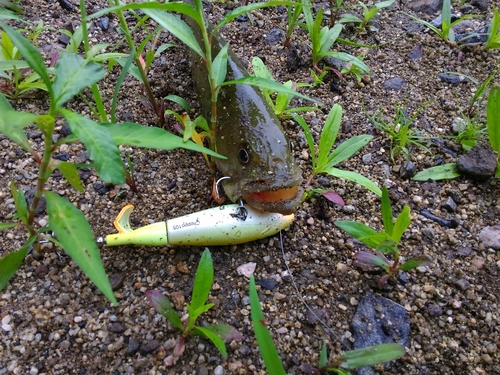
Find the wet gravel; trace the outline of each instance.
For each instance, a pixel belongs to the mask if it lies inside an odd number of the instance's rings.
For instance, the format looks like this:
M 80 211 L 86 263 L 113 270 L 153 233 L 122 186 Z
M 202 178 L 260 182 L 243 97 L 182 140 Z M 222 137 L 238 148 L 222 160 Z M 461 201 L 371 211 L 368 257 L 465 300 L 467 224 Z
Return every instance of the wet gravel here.
M 339 142 L 358 134 L 373 134 L 373 142 L 339 167 L 358 172 L 387 188 L 396 213 L 409 204 L 412 221 L 403 238 L 401 252 L 406 259 L 425 253 L 433 262 L 388 283 L 382 291 L 377 288 L 378 276 L 363 270 L 352 255 L 365 247 L 333 225 L 335 220 L 357 220 L 381 229 L 380 199 L 363 187 L 331 176 L 317 176 L 312 186 L 334 189 L 347 203 L 342 209 L 319 197 L 302 204 L 292 225 L 283 234 L 284 257 L 278 236 L 239 246 L 211 248 L 216 276 L 210 299 L 216 306 L 200 319 L 202 324 L 227 323 L 237 327 L 244 339 L 228 343 L 228 360 L 224 360 L 207 340 L 190 337 L 184 354 L 173 368 L 165 366 L 164 359 L 172 353 L 179 333 L 146 302 L 145 293 L 149 288 L 163 291 L 181 311 L 191 292 L 195 270 L 203 248 L 102 247 L 101 255 L 120 306 L 112 307 L 76 265 L 51 244 L 45 244 L 41 260 L 29 255 L 9 285 L 0 292 L 0 374 L 98 374 L 265 374 L 251 326 L 247 278 L 236 271 L 239 266 L 253 261 L 263 310 L 287 372 L 301 375 L 301 364 L 316 365 L 324 338 L 333 356 L 355 347 L 353 320 L 360 302 L 370 292 L 400 305 L 408 315 L 410 329 L 406 356 L 387 367 L 375 366 L 375 373 L 422 374 L 500 374 L 500 274 L 500 252 L 496 242 L 500 213 L 499 179 L 478 182 L 464 177 L 452 181 L 416 182 L 404 177 L 408 166 L 402 156 L 391 161 L 389 141 L 367 118 L 362 107 L 371 115 L 380 109 L 385 117 L 394 118 L 394 102 L 405 106 L 410 114 L 429 101 L 414 123 L 428 137 L 440 140 L 430 144 L 431 154 L 413 147 L 410 158 L 416 172 L 439 163 L 454 162 L 464 152 L 451 137 L 453 120 L 464 112 L 477 87 L 467 79 L 457 85 L 439 75 L 452 70 L 482 82 L 497 66 L 499 51 L 484 52 L 475 47 L 456 49 L 403 14 L 408 12 L 431 21 L 437 14 L 415 13 L 404 4 L 394 4 L 375 17 L 376 32 L 359 31 L 347 26 L 342 36 L 367 45 L 379 45 L 372 49 L 339 45 L 340 49 L 358 56 L 362 51 L 372 72 L 358 83 L 352 74 L 340 80 L 330 71 L 323 84 L 300 91 L 324 102 L 323 112 L 314 111 L 303 114 L 317 141 L 330 106 L 339 102 L 345 110 Z M 80 171 L 85 193 L 76 192 L 60 175 L 55 174 L 46 187 L 68 198 L 86 215 L 97 238 L 114 231 L 112 221 L 127 202 L 136 205 L 131 224 L 135 227 L 208 208 L 211 174 L 201 155 L 185 150 L 174 151 L 123 149 L 130 152 L 140 193 L 135 193 L 126 186 L 107 186 L 92 169 Z M 310 54 L 304 29 L 294 30 L 294 72 L 286 69 L 290 59 L 277 30 L 286 26 L 286 9 L 276 8 L 252 12 L 251 19 L 233 22 L 222 31 L 239 57 L 248 65 L 254 55 L 261 56 L 278 81 L 310 81 Z M 0 222 L 12 220 L 15 210 L 8 183 L 14 181 L 27 192 L 36 185 L 36 163 L 17 146 L 0 134 Z M 156 97 L 174 94 L 187 98 L 196 113 L 198 107 L 190 74 L 189 54 L 181 46 L 166 50 L 154 62 L 149 74 Z M 26 19 L 36 24 L 40 20 L 57 30 L 80 23 L 77 8 L 38 0 L 23 5 Z M 127 77 L 119 98 L 118 119 L 154 125 L 156 117 L 141 104 L 142 91 L 133 77 Z M 302 129 L 288 119 L 283 124 L 294 146 L 294 153 L 305 179 L 310 176 L 310 156 Z M 91 21 L 91 43 L 116 43 L 119 39 L 116 17 Z M 21 228 L 0 232 L 0 255 L 16 249 L 27 239 Z M 35 92 L 34 97 L 10 101 L 16 109 L 42 113 L 47 110 L 47 96 Z M 39 38 L 39 48 L 48 61 L 55 50 L 62 48 L 57 31 L 44 29 Z M 57 153 L 59 159 L 81 164 L 90 162 L 82 144 L 62 146 Z M 120 70 L 114 67 L 100 86 L 104 97 L 111 97 Z M 209 3 L 209 18 L 216 21 L 235 4 Z M 28 128 L 27 132 L 34 150 L 42 150 L 43 140 L 36 128 Z M 86 103 L 76 98 L 67 107 L 89 117 L 92 114 Z M 467 11 L 492 17 L 492 3 L 484 11 L 468 3 L 455 11 Z M 92 0 L 85 3 L 90 14 L 107 6 L 102 0 Z M 67 130 L 62 119 L 57 119 L 57 136 L 64 136 Z M 42 226 L 47 223 L 46 211 L 39 212 L 36 221 Z M 355 1 L 345 1 L 347 9 L 360 13 Z M 172 37 L 162 32 L 161 42 L 176 42 Z M 173 130 L 174 121 L 171 117 L 167 126 Z M 139 33 L 135 38 L 139 43 L 145 35 Z M 484 119 L 483 107 L 477 113 Z

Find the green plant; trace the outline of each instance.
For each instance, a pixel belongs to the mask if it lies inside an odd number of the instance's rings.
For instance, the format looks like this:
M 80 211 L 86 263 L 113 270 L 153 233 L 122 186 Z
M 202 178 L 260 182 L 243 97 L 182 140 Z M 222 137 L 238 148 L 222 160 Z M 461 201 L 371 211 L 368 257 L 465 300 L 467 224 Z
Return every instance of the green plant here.
M 350 374 L 345 369 L 353 369 L 365 366 L 369 366 L 386 362 L 402 357 L 405 353 L 404 346 L 395 343 L 376 345 L 347 352 L 335 358 L 329 362 L 328 359 L 326 343 L 323 343 L 319 361 L 319 368 L 311 368 L 310 374 L 326 374 L 332 372 L 342 375 Z M 286 373 L 283 366 L 265 321 L 265 317 L 261 308 L 256 288 L 254 276 L 252 275 L 250 279 L 250 293 L 251 317 L 254 331 L 260 351 L 262 357 L 267 371 L 271 375 L 285 375 Z
M 294 120 L 298 122 L 304 132 L 311 156 L 313 171 L 305 186 L 309 186 L 313 178 L 318 174 L 325 173 L 338 178 L 343 178 L 358 183 L 380 196 L 382 193 L 379 187 L 372 181 L 356 172 L 342 170 L 335 167 L 336 165 L 349 158 L 373 139 L 372 135 L 361 135 L 353 137 L 343 142 L 332 151 L 336 139 L 339 131 L 342 118 L 342 108 L 339 104 L 335 104 L 330 111 L 328 115 L 321 133 L 318 148 L 316 149 L 311 131 L 305 121 L 299 116 L 295 114 L 293 116 Z M 325 191 L 312 189 L 306 192 L 305 200 L 312 194 L 321 193 Z
M 488 29 L 488 37 L 484 46 L 484 50 L 496 49 L 500 48 L 500 15 L 497 8 L 494 9 L 494 14 Z
M 498 153 L 500 153 L 500 85 L 494 84 L 491 88 L 488 96 L 486 125 L 489 141 L 492 149 Z M 456 170 L 456 163 L 448 163 L 426 169 L 416 174 L 413 178 L 413 180 L 419 181 L 451 179 L 461 176 Z M 500 178 L 500 159 L 497 154 L 496 177 Z
M 105 74 L 102 66 L 73 53 L 66 52 L 61 54 L 53 70 L 54 78 L 52 79 L 40 53 L 27 39 L 6 24 L 0 22 L 0 27 L 12 42 L 28 65 L 43 81 L 47 89 L 50 106 L 47 113 L 38 115 L 14 110 L 5 97 L 0 94 L 0 132 L 33 156 L 38 166 L 38 176 L 36 190 L 32 202 L 29 206 L 22 190 L 12 182 L 10 186 L 16 209 L 15 222 L 0 223 L 1 230 L 21 225 L 26 228 L 28 239 L 20 249 L 3 256 L 0 260 L 0 290 L 4 287 L 19 267 L 32 245 L 35 256 L 40 254 L 39 236 L 49 230 L 54 232 L 55 237 L 48 237 L 51 241 L 65 250 L 111 302 L 117 303 L 108 280 L 90 227 L 83 213 L 76 208 L 71 202 L 46 189 L 46 183 L 54 171 L 59 170 L 72 187 L 83 193 L 83 188 L 76 165 L 51 158 L 60 146 L 77 142 L 83 142 L 101 179 L 105 182 L 116 184 L 124 184 L 124 169 L 118 148 L 119 144 L 153 148 L 170 149 L 181 147 L 217 155 L 213 152 L 190 142 L 186 144 L 181 138 L 169 133 L 162 129 L 146 127 L 132 123 L 117 124 L 111 123 L 102 125 L 62 107 L 87 86 L 98 82 Z M 44 145 L 43 154 L 38 154 L 31 146 L 23 129 L 32 123 L 42 132 Z M 56 116 L 63 116 L 73 134 L 54 143 L 53 139 Z M 48 227 L 38 228 L 34 218 L 42 196 L 47 201 Z M 101 101 L 100 106 L 105 107 Z
M 46 85 L 39 75 L 30 68 L 26 61 L 23 62 L 21 54 L 6 32 L 2 31 L 0 34 L 0 92 L 10 98 L 16 99 L 21 97 L 25 97 L 27 93 L 36 90 L 42 90 L 47 91 Z M 30 34 L 28 38 L 34 44 L 37 37 L 43 28 L 43 23 L 40 23 Z
M 338 38 L 342 30 L 342 24 L 337 24 L 330 28 L 327 26 L 321 27 L 323 19 L 324 9 L 320 8 L 316 15 L 316 19 L 313 19 L 311 8 L 309 5 L 308 0 L 302 0 L 304 17 L 306 22 L 305 27 L 309 34 L 311 42 L 313 66 L 320 74 L 323 71 L 318 67 L 318 63 L 325 57 L 332 57 L 345 62 L 349 62 L 354 65 L 355 65 L 365 73 L 369 73 L 369 69 L 366 64 L 348 53 L 335 51 L 330 51 L 330 49 Z
M 283 92 L 277 93 L 275 101 L 271 98 L 275 91 L 263 88 L 262 91 L 268 103 L 279 118 L 283 119 L 290 118 L 292 113 L 317 110 L 318 108 L 312 106 L 288 108 L 295 95 L 293 95 L 288 92 Z M 272 74 L 259 57 L 255 56 L 252 60 L 254 75 L 268 80 L 274 80 Z M 304 83 L 295 83 L 290 80 L 282 84 L 289 89 L 294 90 L 298 87 L 311 86 Z
M 298 4 L 294 6 L 290 5 L 287 6 L 287 22 L 286 37 L 284 43 L 284 45 L 287 49 L 290 45 L 290 42 L 293 31 L 297 26 L 298 24 L 298 20 L 300 16 L 302 13 L 302 4 Z
M 431 23 L 423 20 L 411 15 L 406 14 L 411 18 L 417 22 L 424 25 L 440 36 L 443 40 L 452 45 L 457 46 L 455 39 L 455 35 L 452 28 L 466 19 L 481 17 L 479 15 L 475 15 L 471 14 L 465 15 L 458 19 L 452 22 L 451 19 L 452 14 L 451 11 L 451 0 L 443 0 L 442 10 L 441 17 L 441 28 L 436 27 Z
M 420 131 L 414 127 L 414 122 L 419 114 L 429 103 L 428 102 L 421 105 L 409 119 L 407 110 L 403 107 L 395 103 L 395 119 L 390 121 L 385 121 L 382 117 L 380 109 L 377 114 L 370 116 L 364 108 L 363 109 L 367 117 L 375 126 L 378 130 L 384 133 L 388 136 L 390 144 L 390 155 L 393 162 L 397 156 L 401 154 L 407 159 L 411 159 L 412 154 L 411 151 L 410 146 L 416 146 L 431 154 L 431 152 L 424 144 L 425 140 Z
M 386 0 L 388 1 L 383 1 L 379 3 L 374 4 L 374 6 L 370 8 L 365 4 L 359 1 L 358 4 L 363 10 L 363 19 L 351 14 L 342 15 L 342 19 L 338 22 L 343 23 L 352 22 L 360 24 L 358 26 L 359 29 L 364 29 L 368 24 L 378 13 L 380 9 L 391 6 L 395 0 Z
M 223 324 L 199 326 L 196 322 L 199 316 L 213 307 L 214 303 L 206 303 L 213 283 L 214 274 L 212 258 L 207 247 L 203 253 L 196 272 L 191 299 L 191 303 L 187 305 L 188 317 L 184 322 L 174 309 L 168 299 L 160 292 L 156 290 L 150 290 L 146 292 L 146 296 L 151 304 L 158 312 L 169 320 L 174 326 L 182 331 L 182 336 L 174 349 L 173 354 L 168 360 L 171 365 L 175 363 L 185 350 L 185 339 L 191 335 L 198 336 L 209 339 L 218 349 L 224 358 L 227 359 L 227 352 L 224 340 L 240 340 L 242 336 L 235 328 L 229 325 Z
M 463 150 L 468 151 L 473 147 L 487 134 L 487 130 L 485 124 L 476 117 L 472 118 L 463 115 L 462 118 L 458 118 L 456 119 L 458 126 L 458 131 L 457 135 L 452 137 L 462 146 Z
M 361 82 L 362 76 L 362 74 L 365 72 L 357 66 L 353 64 L 349 64 L 349 66 L 343 69 L 339 72 L 343 75 L 350 74 L 354 74 L 356 77 L 358 83 Z M 361 53 L 357 58 L 358 60 L 363 61 L 366 55 L 366 54 Z
M 403 263 L 401 261 L 399 246 L 403 233 L 408 227 L 411 220 L 409 207 L 405 205 L 402 211 L 397 217 L 395 222 L 393 222 L 393 213 L 390 202 L 387 189 L 384 187 L 382 191 L 382 218 L 384 230 L 378 232 L 363 223 L 352 221 L 336 221 L 335 225 L 354 237 L 366 245 L 376 250 L 375 254 L 365 251 L 359 251 L 353 256 L 358 260 L 383 269 L 385 273 L 379 280 L 379 287 L 382 288 L 389 278 L 398 274 L 399 271 L 407 271 L 430 262 L 430 258 L 425 255 L 417 256 L 408 260 Z M 395 260 L 391 261 L 385 255 L 391 256 Z
M 236 80 L 226 81 L 228 44 L 223 47 L 216 57 L 212 56 L 212 50 L 211 45 L 213 36 L 226 24 L 241 15 L 260 8 L 281 5 L 295 5 L 295 3 L 283 1 L 272 1 L 256 3 L 239 7 L 230 12 L 214 27 L 209 27 L 205 18 L 201 0 L 196 0 L 191 4 L 176 2 L 160 4 L 156 2 L 134 3 L 121 5 L 115 0 L 114 6 L 93 14 L 88 19 L 96 18 L 110 12 L 122 13 L 126 10 L 135 9 L 140 9 L 147 15 L 153 19 L 163 28 L 171 33 L 203 59 L 207 66 L 208 76 L 212 96 L 211 100 L 212 104 L 211 118 L 206 120 L 210 126 L 212 138 L 215 131 L 217 115 L 217 98 L 220 88 L 225 85 L 242 84 L 254 85 L 262 89 L 272 90 L 278 92 L 285 92 L 308 100 L 315 101 L 301 94 L 274 81 L 258 77 L 244 77 Z M 178 13 L 191 20 L 200 28 L 202 43 L 198 42 L 190 26 L 183 20 L 172 14 L 172 12 Z M 123 18 L 123 29 L 127 26 Z

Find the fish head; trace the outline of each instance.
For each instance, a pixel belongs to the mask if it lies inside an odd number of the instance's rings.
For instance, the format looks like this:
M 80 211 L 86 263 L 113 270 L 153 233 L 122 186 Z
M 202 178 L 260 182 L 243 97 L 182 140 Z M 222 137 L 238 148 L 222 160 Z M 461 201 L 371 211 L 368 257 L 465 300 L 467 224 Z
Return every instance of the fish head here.
M 295 211 L 302 198 L 303 190 L 301 186 L 302 174 L 293 157 L 290 144 L 279 121 L 271 110 L 261 100 L 251 101 L 247 98 L 244 103 L 239 102 L 238 106 L 244 107 L 239 118 L 223 118 L 229 116 L 231 111 L 218 111 L 218 123 L 226 124 L 231 120 L 234 125 L 230 128 L 217 127 L 216 136 L 216 147 L 218 152 L 227 157 L 226 161 L 220 158 L 216 161 L 218 168 L 223 175 L 229 177 L 222 182 L 224 190 L 229 199 L 234 202 L 243 199 L 250 206 L 261 211 L 289 214 Z M 241 100 L 242 96 L 235 95 L 236 100 Z

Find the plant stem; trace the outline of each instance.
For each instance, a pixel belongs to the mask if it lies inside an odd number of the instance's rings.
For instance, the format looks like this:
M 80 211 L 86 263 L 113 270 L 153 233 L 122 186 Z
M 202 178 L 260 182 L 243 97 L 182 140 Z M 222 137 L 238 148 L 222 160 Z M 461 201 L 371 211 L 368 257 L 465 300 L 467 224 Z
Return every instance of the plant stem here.
M 164 118 L 161 114 L 160 108 L 156 100 L 153 92 L 149 84 L 148 78 L 139 58 L 136 54 L 135 46 L 133 41 L 124 16 L 122 10 L 117 10 L 116 13 L 119 19 L 120 25 L 125 35 L 128 44 L 131 51 L 134 55 L 134 60 L 137 67 L 141 76 L 142 82 L 144 86 L 146 93 L 150 102 L 153 107 L 155 113 L 159 119 Z M 110 2 L 114 2 L 114 5 L 119 6 L 120 4 L 119 0 L 109 0 Z

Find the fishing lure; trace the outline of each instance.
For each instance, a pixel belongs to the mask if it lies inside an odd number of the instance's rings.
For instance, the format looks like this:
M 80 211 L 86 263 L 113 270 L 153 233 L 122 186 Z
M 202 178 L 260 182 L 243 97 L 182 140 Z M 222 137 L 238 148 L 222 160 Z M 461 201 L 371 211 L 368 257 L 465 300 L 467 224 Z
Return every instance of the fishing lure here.
M 240 244 L 264 238 L 275 234 L 289 226 L 294 218 L 294 214 L 285 215 L 277 213 L 267 213 L 236 204 L 226 205 L 201 211 L 165 221 L 151 224 L 134 230 L 130 227 L 129 218 L 135 206 L 129 204 L 123 208 L 114 221 L 114 225 L 118 232 L 97 239 L 97 243 L 104 243 L 109 246 L 130 245 L 162 246 L 167 245 L 202 246 L 212 246 Z

